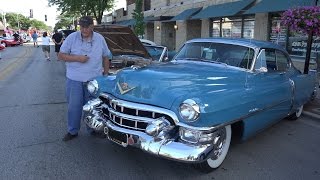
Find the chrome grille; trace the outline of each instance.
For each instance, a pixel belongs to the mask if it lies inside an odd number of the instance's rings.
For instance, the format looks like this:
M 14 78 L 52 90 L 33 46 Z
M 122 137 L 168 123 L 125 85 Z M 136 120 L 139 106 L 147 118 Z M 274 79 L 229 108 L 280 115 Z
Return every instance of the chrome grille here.
M 137 103 L 133 103 L 117 99 L 109 94 L 103 94 L 99 97 L 104 103 L 102 110 L 104 115 L 114 123 L 120 126 L 136 130 L 144 131 L 149 123 L 158 118 L 162 117 L 166 118 L 169 122 L 173 124 L 177 122 L 177 118 L 174 113 L 166 109 L 156 107 L 147 105 L 142 105 Z

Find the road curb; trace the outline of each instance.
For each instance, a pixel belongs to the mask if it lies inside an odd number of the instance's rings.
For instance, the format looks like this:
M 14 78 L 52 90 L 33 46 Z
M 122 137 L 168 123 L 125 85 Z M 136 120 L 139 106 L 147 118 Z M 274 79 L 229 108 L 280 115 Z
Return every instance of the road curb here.
M 313 113 L 309 111 L 303 111 L 302 114 L 315 119 L 320 120 L 320 115 Z

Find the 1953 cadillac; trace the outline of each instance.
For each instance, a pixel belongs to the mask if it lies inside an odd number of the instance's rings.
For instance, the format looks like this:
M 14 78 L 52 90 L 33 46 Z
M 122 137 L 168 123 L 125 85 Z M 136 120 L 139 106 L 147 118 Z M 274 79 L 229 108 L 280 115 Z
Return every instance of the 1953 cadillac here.
M 287 52 L 279 46 L 268 42 L 240 39 L 226 39 L 208 38 L 206 39 L 194 39 L 186 42 L 171 62 L 153 64 L 149 57 L 142 57 L 142 48 L 136 56 L 140 63 L 134 64 L 133 51 L 129 55 L 133 62 L 132 66 L 119 70 L 116 74 L 97 78 L 88 84 L 88 90 L 95 98 L 88 102 L 83 108 L 85 123 L 97 131 L 104 132 L 109 140 L 124 147 L 133 146 L 154 155 L 178 161 L 192 163 L 203 171 L 210 171 L 219 167 L 227 155 L 231 139 L 232 132 L 244 140 L 284 118 L 296 119 L 300 116 L 304 105 L 314 96 L 316 87 L 316 74 L 313 70 L 307 74 L 303 74 L 294 67 Z M 108 41 L 108 35 L 104 34 L 108 44 L 113 43 Z M 114 48 L 110 45 L 112 53 Z

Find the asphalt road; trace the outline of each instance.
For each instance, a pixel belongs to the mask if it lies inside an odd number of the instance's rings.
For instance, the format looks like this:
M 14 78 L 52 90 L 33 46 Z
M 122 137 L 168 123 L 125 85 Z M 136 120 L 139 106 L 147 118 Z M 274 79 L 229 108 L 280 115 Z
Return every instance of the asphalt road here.
M 105 140 L 91 137 L 82 129 L 77 139 L 66 143 L 60 140 L 66 131 L 66 106 L 64 94 L 65 80 L 65 67 L 63 62 L 56 60 L 55 53 L 51 52 L 52 61 L 47 63 L 40 48 L 25 45 L 6 49 L 0 62 L 0 179 L 140 179 L 229 179 L 257 179 L 262 180 L 266 179 L 285 180 L 303 179 L 316 180 L 320 179 L 320 121 L 315 120 L 305 117 L 293 122 L 284 120 L 245 142 L 241 143 L 233 143 L 226 159 L 220 168 L 209 174 L 203 174 L 194 169 L 189 165 L 158 158 L 142 152 L 138 149 L 121 147 Z

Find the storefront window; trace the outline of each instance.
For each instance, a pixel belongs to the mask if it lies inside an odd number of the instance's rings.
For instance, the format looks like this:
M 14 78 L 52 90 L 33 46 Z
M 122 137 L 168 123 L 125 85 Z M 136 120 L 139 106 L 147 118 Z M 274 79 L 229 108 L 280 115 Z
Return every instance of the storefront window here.
M 212 28 L 212 37 L 220 37 L 220 20 L 216 21 L 213 21 Z
M 214 37 L 222 37 L 241 38 L 246 38 L 250 39 L 254 38 L 254 19 L 253 17 L 245 18 L 234 17 L 232 18 L 223 18 L 219 20 L 212 21 L 212 32 L 211 36 Z M 219 28 L 222 27 L 221 29 Z
M 276 44 L 278 44 L 284 47 L 286 47 L 287 30 L 285 26 L 281 25 L 281 21 L 280 17 L 272 17 L 271 22 L 271 28 L 270 37 L 270 41 Z
M 244 19 L 243 35 L 243 38 L 249 39 L 253 39 L 254 37 L 254 26 L 255 22 L 254 19 L 247 18 L 249 19 Z
M 295 57 L 299 58 L 299 57 L 304 59 L 306 56 L 307 43 L 308 35 L 300 33 L 298 33 L 290 32 L 289 34 L 287 50 L 290 55 Z M 316 57 L 316 53 L 320 53 L 320 37 L 313 36 L 313 41 L 311 49 L 311 58 L 315 58 Z
M 242 20 L 240 19 L 235 19 L 223 18 L 222 27 L 222 37 L 228 37 L 237 38 L 241 38 L 241 32 Z
M 271 18 L 271 23 L 270 41 L 280 45 L 287 49 L 288 52 L 292 58 L 304 60 L 306 56 L 306 52 L 308 35 L 301 33 L 289 31 L 289 33 L 288 33 L 287 32 L 287 27 L 281 25 L 281 21 L 279 16 L 275 16 Z M 311 54 L 311 58 L 315 58 L 316 57 L 316 53 L 320 53 L 320 37 L 315 37 L 314 35 L 313 40 Z M 287 39 L 287 33 L 288 37 Z

